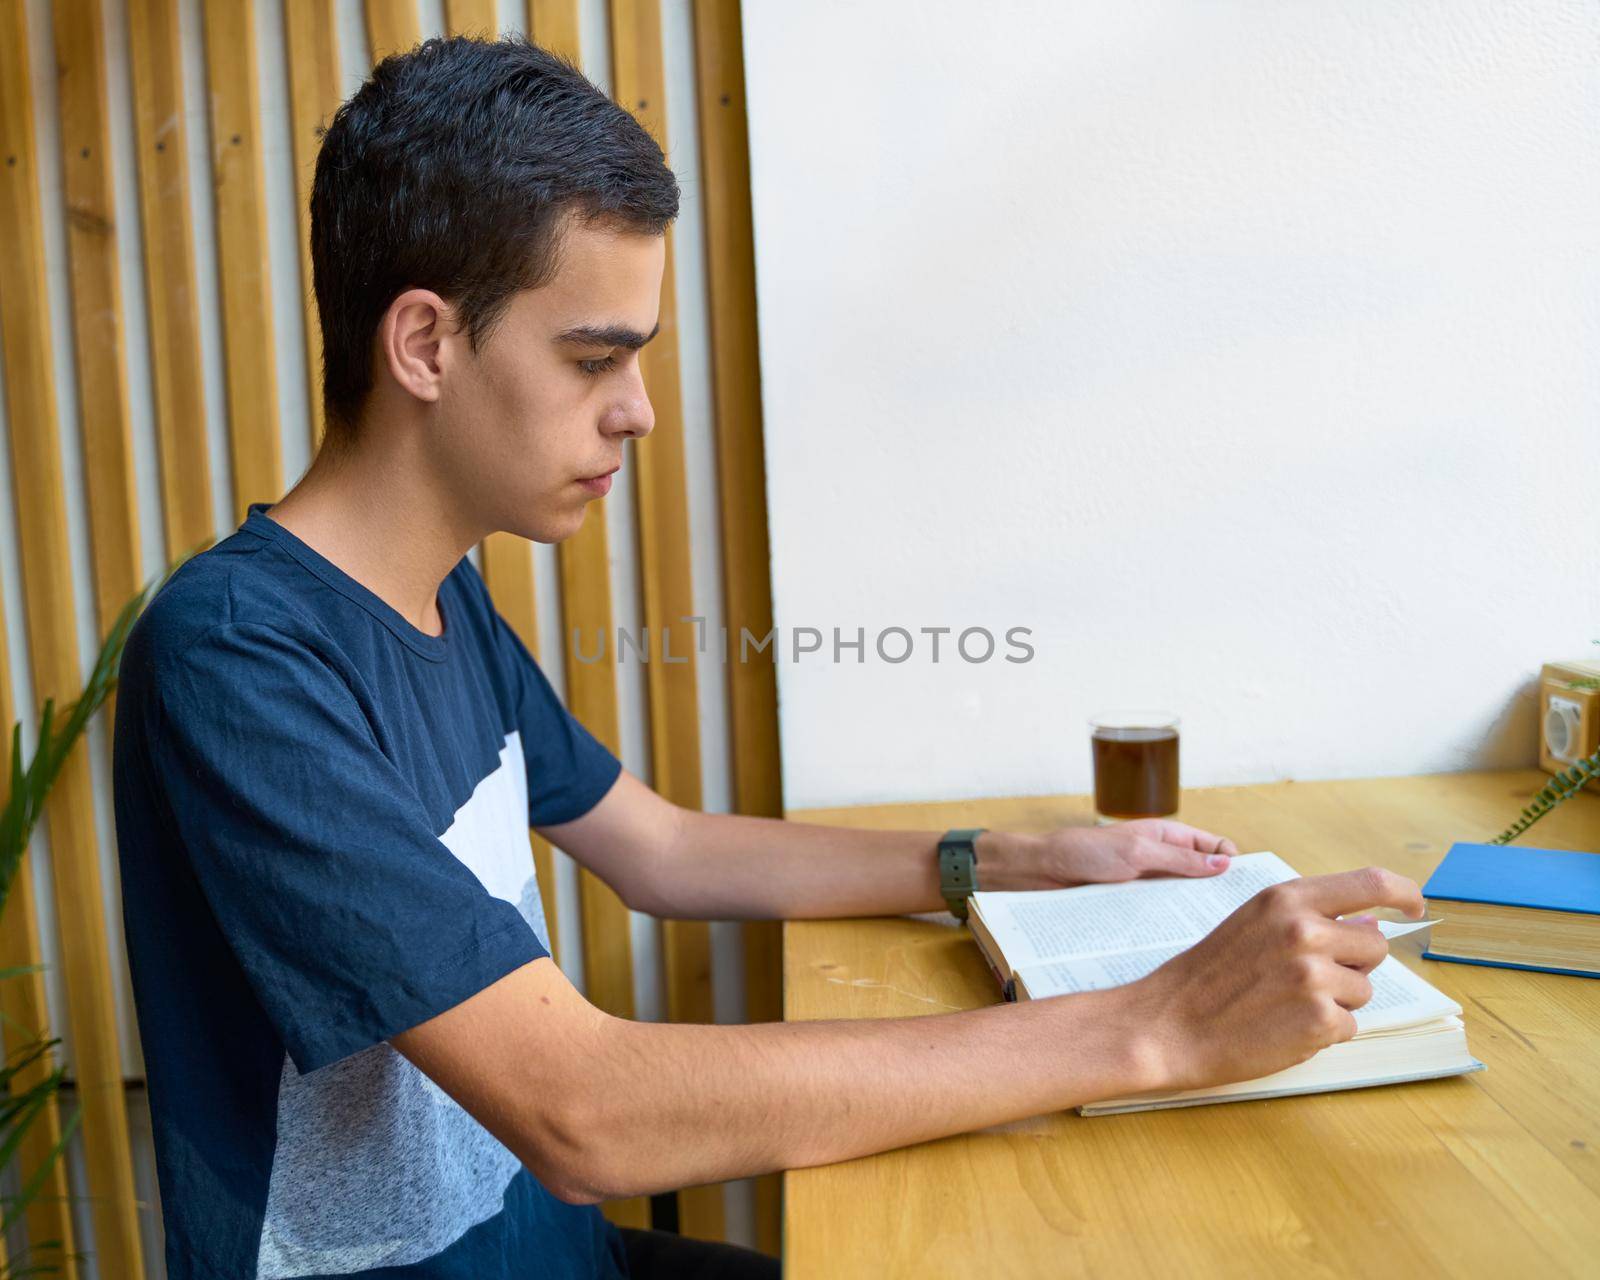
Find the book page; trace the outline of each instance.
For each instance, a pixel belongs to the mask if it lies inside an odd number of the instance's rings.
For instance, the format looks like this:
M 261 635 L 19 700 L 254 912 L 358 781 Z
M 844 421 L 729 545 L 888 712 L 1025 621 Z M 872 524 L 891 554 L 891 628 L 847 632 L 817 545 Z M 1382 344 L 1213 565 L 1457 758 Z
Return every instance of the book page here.
M 1034 999 L 1121 986 L 1138 980 L 1189 948 L 1189 944 L 1069 960 L 1049 961 L 1015 970 L 1015 975 L 1019 983 L 1025 986 L 1029 996 Z
M 1154 948 L 1136 952 L 1043 963 L 1017 971 L 1017 978 L 1032 999 L 1114 987 L 1138 980 L 1188 948 L 1182 946 Z M 1391 956 L 1386 958 L 1370 973 L 1373 989 L 1372 999 L 1355 1012 L 1358 1035 L 1409 1026 L 1443 1016 L 1460 1013 L 1459 1006 Z
M 1166 947 L 1180 950 L 1200 939 L 1247 900 L 1269 885 L 1297 878 L 1297 874 L 1272 852 L 1237 855 L 1227 870 L 1216 876 L 1203 878 L 1163 878 L 1044 891 L 981 892 L 972 896 L 985 924 L 1013 970 L 1028 968 L 1050 961 Z

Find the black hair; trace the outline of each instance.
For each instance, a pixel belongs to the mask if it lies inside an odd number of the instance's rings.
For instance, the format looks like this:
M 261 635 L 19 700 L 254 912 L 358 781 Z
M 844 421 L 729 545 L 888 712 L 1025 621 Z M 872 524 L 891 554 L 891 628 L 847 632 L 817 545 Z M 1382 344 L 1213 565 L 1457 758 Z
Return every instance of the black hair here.
M 560 234 L 569 217 L 660 235 L 678 213 L 679 187 L 656 142 L 639 122 L 596 87 L 570 62 L 518 36 L 491 41 L 459 38 L 435 39 L 381 61 L 361 88 L 338 109 L 325 131 L 316 164 L 310 207 L 313 280 L 323 339 L 323 394 L 330 436 L 348 436 L 372 383 L 372 345 L 379 322 L 393 299 L 409 287 L 430 288 L 450 303 L 474 349 L 489 336 L 513 295 L 548 282 L 559 265 Z

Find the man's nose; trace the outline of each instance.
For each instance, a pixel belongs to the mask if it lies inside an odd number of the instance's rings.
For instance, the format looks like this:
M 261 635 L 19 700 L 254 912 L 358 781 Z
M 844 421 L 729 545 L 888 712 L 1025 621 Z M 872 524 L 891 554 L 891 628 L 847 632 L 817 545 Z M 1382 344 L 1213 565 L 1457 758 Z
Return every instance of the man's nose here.
M 607 416 L 606 428 L 609 433 L 636 439 L 648 435 L 655 425 L 655 415 L 641 376 L 636 369 L 628 394 Z

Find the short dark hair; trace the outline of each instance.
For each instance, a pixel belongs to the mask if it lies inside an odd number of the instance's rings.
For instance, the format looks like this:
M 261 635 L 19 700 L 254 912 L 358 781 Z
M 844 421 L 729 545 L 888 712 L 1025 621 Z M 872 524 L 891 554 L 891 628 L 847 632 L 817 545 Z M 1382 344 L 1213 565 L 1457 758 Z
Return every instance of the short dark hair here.
M 560 233 L 569 216 L 659 235 L 678 214 L 679 188 L 657 142 L 629 113 L 606 96 L 570 62 L 518 36 L 492 41 L 459 38 L 435 39 L 381 61 L 361 88 L 339 108 L 325 131 L 316 164 L 310 207 L 313 280 L 323 339 L 323 396 L 330 434 L 348 434 L 372 385 L 372 344 L 379 322 L 392 300 L 409 287 L 431 288 L 453 306 L 474 349 L 490 334 L 514 294 L 546 283 L 558 267 Z

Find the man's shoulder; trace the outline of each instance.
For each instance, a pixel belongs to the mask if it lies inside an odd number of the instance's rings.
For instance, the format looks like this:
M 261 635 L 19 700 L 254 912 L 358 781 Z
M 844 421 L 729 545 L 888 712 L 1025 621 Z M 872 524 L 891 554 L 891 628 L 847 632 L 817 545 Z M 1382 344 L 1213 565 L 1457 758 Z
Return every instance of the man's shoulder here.
M 309 617 L 296 601 L 297 575 L 291 562 L 257 537 L 237 532 L 181 564 L 154 595 L 129 633 L 122 664 L 123 682 L 144 673 L 153 674 L 183 660 L 216 637 L 235 629 L 265 629 L 302 640 L 310 637 Z

